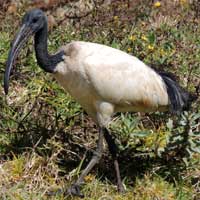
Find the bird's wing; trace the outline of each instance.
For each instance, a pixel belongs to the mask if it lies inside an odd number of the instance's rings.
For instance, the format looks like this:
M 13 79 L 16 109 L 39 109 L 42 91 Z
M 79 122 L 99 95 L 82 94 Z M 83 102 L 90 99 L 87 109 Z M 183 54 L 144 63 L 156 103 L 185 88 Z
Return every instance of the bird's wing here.
M 95 91 L 103 100 L 111 102 L 121 106 L 143 104 L 146 106 L 153 106 L 168 105 L 168 98 L 166 88 L 164 83 L 159 75 L 153 70 L 147 66 L 137 58 L 116 49 L 102 45 L 91 43 L 83 43 L 82 48 L 83 52 L 88 52 L 87 56 L 84 57 L 82 61 L 84 64 L 85 73 L 87 74 L 87 78 L 90 82 Z

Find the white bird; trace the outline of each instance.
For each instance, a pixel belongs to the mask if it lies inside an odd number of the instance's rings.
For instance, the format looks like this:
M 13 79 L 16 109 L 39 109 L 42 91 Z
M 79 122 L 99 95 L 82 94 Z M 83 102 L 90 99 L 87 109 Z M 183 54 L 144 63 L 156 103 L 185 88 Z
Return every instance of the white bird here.
M 76 99 L 89 115 L 99 125 L 99 137 L 96 152 L 91 160 L 78 179 L 67 191 L 69 194 L 81 196 L 80 185 L 84 182 L 84 178 L 101 158 L 103 146 L 103 137 L 105 137 L 110 151 L 114 160 L 114 164 L 117 176 L 118 188 L 120 192 L 124 191 L 123 185 L 120 176 L 117 158 L 116 146 L 107 128 L 113 114 L 117 112 L 122 112 L 131 111 L 136 112 L 140 111 L 144 112 L 161 111 L 165 111 L 169 110 L 175 113 L 179 113 L 188 107 L 192 100 L 194 100 L 193 96 L 180 87 L 173 77 L 167 73 L 161 72 L 157 72 L 138 59 L 122 51 L 100 44 L 78 41 L 70 43 L 60 48 L 57 54 L 53 55 L 48 55 L 47 42 L 48 33 L 47 24 L 47 19 L 44 13 L 38 9 L 33 9 L 25 14 L 22 21 L 22 25 L 19 32 L 13 41 L 11 50 L 10 50 L 5 73 L 4 85 L 5 93 L 8 94 L 8 86 L 10 73 L 13 63 L 22 47 L 31 35 L 35 35 L 35 49 L 37 61 L 40 67 L 53 75 L 61 86 Z

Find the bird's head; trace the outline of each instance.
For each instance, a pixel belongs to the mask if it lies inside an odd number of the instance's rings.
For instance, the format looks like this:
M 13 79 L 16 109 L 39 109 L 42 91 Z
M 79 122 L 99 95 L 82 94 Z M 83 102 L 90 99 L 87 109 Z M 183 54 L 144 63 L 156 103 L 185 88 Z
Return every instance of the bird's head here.
M 4 81 L 4 88 L 6 95 L 8 92 L 9 84 L 9 80 L 10 74 L 13 64 L 17 57 L 20 51 L 29 38 L 37 32 L 41 30 L 44 26 L 47 20 L 45 15 L 43 11 L 39 9 L 34 9 L 29 11 L 24 15 L 24 16 L 22 20 L 22 24 L 19 31 L 15 37 L 12 43 L 11 49 L 10 49 L 6 66 Z
M 31 30 L 33 34 L 34 33 L 38 31 L 42 28 L 43 28 L 44 24 L 46 21 L 46 16 L 42 10 L 38 9 L 33 9 L 29 11 L 24 15 L 24 16 L 22 20 L 22 27 L 24 24 L 27 30 Z

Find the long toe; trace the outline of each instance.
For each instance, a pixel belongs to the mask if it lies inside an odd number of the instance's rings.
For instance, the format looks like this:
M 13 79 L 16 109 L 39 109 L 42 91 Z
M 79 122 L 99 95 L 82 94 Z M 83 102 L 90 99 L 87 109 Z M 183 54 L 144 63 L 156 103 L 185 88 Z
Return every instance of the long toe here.
M 50 196 L 54 196 L 63 194 L 65 192 L 61 189 L 59 189 L 55 191 L 50 191 L 46 192 L 46 195 Z
M 83 193 L 81 193 L 80 185 L 74 184 L 72 185 L 71 186 L 71 187 L 67 189 L 67 194 L 70 195 L 77 196 L 81 198 L 85 198 L 84 197 Z

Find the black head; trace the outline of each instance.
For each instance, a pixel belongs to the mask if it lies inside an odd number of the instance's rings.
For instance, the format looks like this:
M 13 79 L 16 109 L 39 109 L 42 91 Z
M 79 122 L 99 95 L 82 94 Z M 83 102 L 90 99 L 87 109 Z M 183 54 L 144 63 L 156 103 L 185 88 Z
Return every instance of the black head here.
M 6 65 L 6 67 L 4 79 L 4 88 L 6 95 L 8 92 L 9 84 L 9 80 L 10 74 L 13 64 L 17 57 L 20 51 L 29 38 L 37 32 L 44 27 L 47 22 L 46 16 L 45 15 L 43 11 L 39 9 L 35 9 L 28 11 L 24 16 L 22 20 L 22 24 L 20 29 L 18 33 L 15 37 L 12 43 L 12 46 L 9 52 L 8 59 Z
M 43 11 L 39 9 L 35 9 L 31 10 L 25 14 L 22 20 L 22 25 L 26 25 L 25 26 L 30 28 L 32 31 L 34 33 L 38 31 L 42 28 L 43 28 L 43 27 L 47 20 L 45 15 Z

